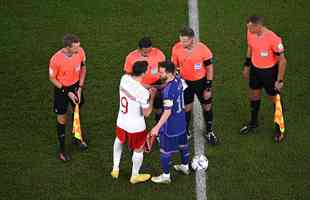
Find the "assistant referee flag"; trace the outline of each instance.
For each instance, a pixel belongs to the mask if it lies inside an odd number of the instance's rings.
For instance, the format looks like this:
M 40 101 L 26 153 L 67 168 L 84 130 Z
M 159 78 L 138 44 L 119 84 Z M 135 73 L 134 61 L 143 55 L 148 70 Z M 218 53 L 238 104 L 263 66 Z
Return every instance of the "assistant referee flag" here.
M 75 138 L 79 139 L 82 143 L 83 142 L 82 131 L 81 133 L 80 119 L 79 110 L 79 106 L 77 103 L 75 107 L 74 114 L 73 125 L 72 132 Z
M 275 108 L 274 119 L 274 123 L 278 126 L 281 133 L 283 134 L 285 130 L 285 126 L 283 114 L 282 110 L 281 99 L 279 94 L 277 94 L 275 102 Z

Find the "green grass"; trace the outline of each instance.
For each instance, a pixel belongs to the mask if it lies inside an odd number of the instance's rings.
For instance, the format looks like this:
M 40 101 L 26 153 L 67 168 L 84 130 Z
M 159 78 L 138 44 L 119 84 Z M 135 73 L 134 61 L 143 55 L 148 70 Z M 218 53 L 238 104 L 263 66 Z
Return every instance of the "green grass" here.
M 0 3 L 1 30 L 0 35 L 1 46 L 0 75 L 1 86 L 0 91 L 0 119 L 1 141 L 0 168 L 1 174 L 0 191 L 1 199 L 178 199 L 195 199 L 194 176 L 186 177 L 173 173 L 173 182 L 170 186 L 155 185 L 151 183 L 131 186 L 128 180 L 131 169 L 131 154 L 125 149 L 122 161 L 120 178 L 116 181 L 112 180 L 109 174 L 112 164 L 112 145 L 114 137 L 114 128 L 118 106 L 118 84 L 125 56 L 137 46 L 137 41 L 144 35 L 151 36 L 155 46 L 159 47 L 169 56 L 170 47 L 177 38 L 178 28 L 187 22 L 187 1 L 131 1 L 127 0 L 97 1 L 11 1 L 5 0 Z M 310 3 L 304 0 L 255 1 L 227 0 L 219 1 L 200 1 L 200 38 L 209 45 L 216 57 L 216 73 L 214 107 L 216 129 L 223 143 L 216 147 L 208 147 L 208 156 L 210 163 L 208 174 L 208 196 L 210 200 L 225 199 L 274 199 L 302 200 L 310 198 L 310 176 L 309 97 L 310 81 L 307 57 L 310 53 L 308 46 L 310 26 L 308 10 Z M 271 105 L 264 99 L 260 115 L 261 126 L 255 135 L 241 137 L 237 134 L 240 126 L 247 118 L 249 111 L 246 97 L 247 87 L 241 76 L 241 66 L 245 53 L 245 35 L 244 20 L 251 13 L 259 13 L 265 16 L 269 27 L 282 36 L 287 49 L 288 67 L 283 95 L 287 123 L 288 139 L 280 145 L 274 144 L 272 140 L 272 122 Z M 85 91 L 86 103 L 82 111 L 82 124 L 87 130 L 90 140 L 90 150 L 83 154 L 70 145 L 70 151 L 73 158 L 72 162 L 64 164 L 56 160 L 56 147 L 55 116 L 52 111 L 52 87 L 48 79 L 48 62 L 53 53 L 62 46 L 61 39 L 66 32 L 76 33 L 80 38 L 87 55 L 88 77 Z M 156 174 L 160 173 L 159 154 L 155 151 L 145 157 L 143 170 Z
M 306 57 L 310 52 L 305 45 L 310 38 L 308 33 L 310 29 L 308 8 L 310 3 L 306 1 L 270 1 L 266 0 L 260 1 L 221 1 L 209 0 L 200 2 L 200 9 L 201 39 L 207 42 L 214 52 L 217 62 L 216 67 L 215 96 L 214 105 L 216 125 L 219 135 L 224 141 L 221 146 L 214 148 L 209 148 L 210 169 L 208 174 L 209 182 L 208 194 L 210 199 L 214 200 L 221 199 L 289 199 L 310 199 L 309 155 L 310 151 L 309 144 L 309 110 L 308 103 L 310 99 L 308 95 L 310 79 L 307 75 L 310 71 L 308 67 L 309 62 Z M 267 25 L 281 36 L 287 49 L 286 54 L 288 60 L 287 73 L 283 95 L 288 138 L 284 143 L 277 145 L 271 140 L 272 134 L 272 107 L 265 96 L 260 114 L 260 126 L 256 135 L 246 136 L 239 136 L 237 132 L 243 122 L 247 119 L 249 111 L 247 99 L 247 83 L 242 80 L 241 72 L 246 50 L 245 41 L 245 19 L 254 12 L 265 16 Z

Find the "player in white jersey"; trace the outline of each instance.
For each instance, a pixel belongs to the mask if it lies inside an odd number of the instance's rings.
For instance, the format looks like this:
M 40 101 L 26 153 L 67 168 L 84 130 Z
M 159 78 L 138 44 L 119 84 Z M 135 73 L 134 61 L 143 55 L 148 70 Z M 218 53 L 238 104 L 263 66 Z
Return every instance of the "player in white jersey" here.
M 143 161 L 143 152 L 147 134 L 145 121 L 144 117 L 149 116 L 152 111 L 153 103 L 156 91 L 153 89 L 148 90 L 144 88 L 141 82 L 146 72 L 148 63 L 145 61 L 137 61 L 133 66 L 132 74 L 126 74 L 122 76 L 119 87 L 120 101 L 119 111 L 117 120 L 116 135 L 113 148 L 113 169 L 110 175 L 114 178 L 118 178 L 119 174 L 119 167 L 122 151 L 123 144 L 128 140 L 128 145 L 129 149 L 133 150 L 132 161 L 133 162 L 132 169 L 132 173 L 130 181 L 133 184 L 146 181 L 150 178 L 150 174 L 138 174 Z

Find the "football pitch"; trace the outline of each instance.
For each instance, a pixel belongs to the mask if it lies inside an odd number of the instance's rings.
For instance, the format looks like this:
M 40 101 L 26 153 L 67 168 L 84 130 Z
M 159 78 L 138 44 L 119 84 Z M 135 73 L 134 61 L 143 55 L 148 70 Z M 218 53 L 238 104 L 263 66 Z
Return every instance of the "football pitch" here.
M 171 45 L 178 39 L 178 29 L 188 21 L 187 10 L 187 1 L 174 0 L 94 0 L 90 1 L 76 0 L 33 1 L 1 0 L 0 5 L 1 28 L 0 37 L 0 84 L 0 133 L 1 137 L 0 148 L 0 199 L 76 199 L 171 200 L 195 199 L 195 178 L 193 173 L 188 177 L 172 171 L 172 183 L 168 185 L 156 185 L 150 182 L 131 186 L 129 179 L 131 172 L 131 154 L 125 147 L 121 163 L 119 180 L 113 180 L 110 175 L 112 164 L 112 147 L 115 135 L 114 130 L 118 109 L 118 86 L 122 71 L 125 57 L 129 52 L 137 47 L 137 41 L 144 36 L 150 36 L 155 47 L 160 47 L 169 58 Z M 199 0 L 200 22 L 200 39 L 208 44 L 215 56 L 214 107 L 215 129 L 222 143 L 214 147 L 207 147 L 207 156 L 209 160 L 209 168 L 207 172 L 207 196 L 211 200 L 310 200 L 310 72 L 309 49 L 310 33 L 310 0 L 280 0 L 276 1 L 264 0 Z M 246 50 L 245 19 L 252 14 L 259 14 L 265 16 L 267 26 L 282 37 L 286 48 L 286 56 L 288 60 L 285 84 L 282 95 L 288 136 L 282 144 L 275 144 L 272 139 L 273 123 L 272 107 L 265 96 L 262 102 L 259 120 L 260 126 L 254 135 L 239 136 L 239 129 L 249 116 L 249 107 L 247 99 L 247 83 L 242 79 L 241 72 Z M 84 92 L 86 101 L 81 114 L 81 124 L 86 129 L 89 140 L 89 151 L 81 153 L 75 146 L 70 144 L 70 127 L 67 127 L 67 142 L 72 159 L 69 163 L 63 163 L 56 159 L 56 149 L 57 145 L 55 116 L 52 110 L 53 87 L 48 78 L 48 63 L 51 56 L 62 47 L 62 38 L 65 33 L 73 33 L 79 36 L 87 57 L 87 79 Z M 161 173 L 157 146 L 151 154 L 145 154 L 142 171 L 157 175 Z M 176 155 L 173 160 L 177 162 L 180 158 Z M 149 119 L 151 126 L 154 119 Z

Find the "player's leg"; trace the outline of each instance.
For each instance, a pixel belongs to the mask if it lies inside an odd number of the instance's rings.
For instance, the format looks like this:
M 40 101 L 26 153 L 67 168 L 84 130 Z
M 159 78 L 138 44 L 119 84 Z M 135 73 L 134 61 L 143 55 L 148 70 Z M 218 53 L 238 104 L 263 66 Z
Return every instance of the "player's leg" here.
M 176 139 L 168 137 L 164 134 L 160 134 L 160 161 L 163 173 L 161 175 L 152 177 L 152 182 L 157 183 L 163 183 L 167 184 L 171 182 L 170 176 L 170 172 L 169 168 L 170 168 L 169 164 L 171 159 L 172 153 L 174 150 L 176 151 L 178 147 L 177 148 L 177 143 Z
M 179 143 L 179 147 L 181 159 L 181 164 L 177 165 L 174 165 L 174 169 L 177 171 L 179 171 L 187 175 L 189 175 L 190 172 L 189 167 L 189 147 L 187 139 L 185 135 L 186 134 L 182 134 L 184 135 L 178 136 Z
M 260 109 L 261 99 L 261 90 L 263 86 L 263 85 L 260 74 L 259 73 L 259 69 L 254 69 L 254 67 L 250 67 L 249 82 L 249 88 L 250 88 L 249 92 L 249 96 L 251 112 L 250 119 L 240 130 L 240 134 L 245 134 L 249 133 L 253 130 L 258 126 L 258 114 Z
M 211 92 L 206 89 L 206 83 L 207 79 L 205 78 L 202 79 L 196 82 L 195 88 L 195 92 L 202 107 L 203 113 L 204 118 L 206 126 L 206 134 L 204 135 L 208 143 L 212 144 L 214 145 L 218 143 L 218 139 L 213 129 L 213 120 L 212 101 L 212 96 L 208 96 L 208 93 Z
M 114 178 L 118 178 L 119 174 L 119 168 L 122 152 L 124 142 L 125 144 L 126 138 L 126 132 L 122 129 L 118 127 L 116 127 L 115 134 L 116 132 L 116 137 L 114 141 L 113 148 L 113 168 L 111 174 L 112 177 Z
M 65 131 L 66 122 L 66 118 L 67 118 L 66 114 L 68 106 L 68 101 L 65 94 L 61 92 L 58 88 L 55 88 L 54 95 L 54 111 L 57 116 L 56 119 L 57 126 L 56 124 L 57 132 L 57 136 L 59 143 L 59 149 L 58 158 L 63 161 L 65 162 L 70 160 L 70 156 L 68 154 L 65 149 L 65 137 L 66 129 Z
M 139 173 L 143 162 L 144 154 L 143 155 L 144 150 L 142 146 L 141 148 L 137 149 L 134 149 L 132 157 L 132 174 L 130 179 L 130 183 L 134 184 L 142 182 L 144 182 L 150 179 L 151 175 L 150 174 L 140 173 Z
M 140 169 L 142 165 L 144 156 L 143 154 L 144 150 L 144 146 L 146 139 L 147 133 L 148 132 L 144 131 L 143 132 L 128 134 L 128 144 L 129 148 L 133 150 L 132 161 L 132 172 L 130 180 L 130 183 L 134 184 L 147 181 L 152 176 L 149 174 L 140 174 Z

